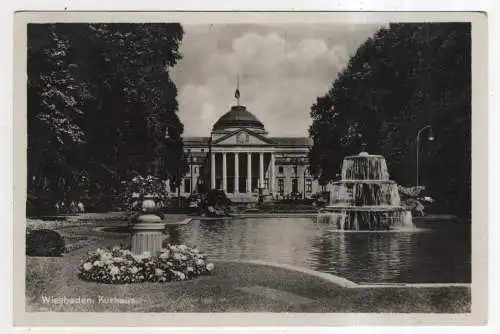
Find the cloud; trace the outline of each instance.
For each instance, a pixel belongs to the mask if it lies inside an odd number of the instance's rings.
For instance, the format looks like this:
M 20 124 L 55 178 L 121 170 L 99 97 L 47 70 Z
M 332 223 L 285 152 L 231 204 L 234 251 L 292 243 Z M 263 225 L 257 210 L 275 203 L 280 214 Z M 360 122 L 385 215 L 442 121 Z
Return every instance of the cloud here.
M 338 74 L 347 63 L 350 56 L 362 42 L 377 30 L 378 26 L 361 26 L 359 30 L 352 27 L 331 25 L 311 28 L 301 26 L 285 27 L 259 26 L 184 26 L 186 32 L 181 49 L 184 58 L 173 70 L 173 77 L 179 91 L 179 116 L 184 124 L 186 136 L 208 136 L 215 121 L 234 105 L 234 91 L 236 87 L 236 74 L 240 74 L 241 103 L 262 121 L 271 136 L 306 136 L 311 121 L 309 116 L 310 108 L 316 98 L 327 91 Z

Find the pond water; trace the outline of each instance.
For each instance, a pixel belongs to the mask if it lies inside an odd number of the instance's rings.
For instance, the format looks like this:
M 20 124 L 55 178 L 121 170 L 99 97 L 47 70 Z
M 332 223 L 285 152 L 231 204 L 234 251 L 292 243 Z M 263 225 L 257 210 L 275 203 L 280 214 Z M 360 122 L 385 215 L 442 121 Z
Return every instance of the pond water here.
M 240 218 L 242 219 L 194 221 L 186 225 L 168 228 L 171 242 L 197 246 L 213 260 L 258 260 L 293 265 L 337 275 L 359 283 L 469 283 L 471 279 L 471 243 L 470 226 L 444 222 L 426 223 L 418 224 L 415 230 L 392 232 L 341 232 L 332 230 L 328 224 L 316 223 L 316 218 Z

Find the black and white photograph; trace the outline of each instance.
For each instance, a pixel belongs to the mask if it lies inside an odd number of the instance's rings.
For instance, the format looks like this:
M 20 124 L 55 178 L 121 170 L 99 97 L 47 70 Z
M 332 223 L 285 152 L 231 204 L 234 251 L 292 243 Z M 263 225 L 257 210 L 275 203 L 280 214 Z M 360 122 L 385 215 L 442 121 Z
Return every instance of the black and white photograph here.
M 390 20 L 325 20 L 263 20 L 217 21 L 214 13 L 205 13 L 205 19 L 147 20 L 28 21 L 22 26 L 26 45 L 18 51 L 23 53 L 26 144 L 22 227 L 16 259 L 22 262 L 23 312 L 40 316 L 60 313 L 116 313 L 175 314 L 213 314 L 414 314 L 468 316 L 484 302 L 473 298 L 473 283 L 485 282 L 485 270 L 475 276 L 476 252 L 485 248 L 473 242 L 474 227 L 487 221 L 474 221 L 472 172 L 473 158 L 472 119 L 485 111 L 473 107 L 473 92 L 480 82 L 473 79 L 473 20 Z

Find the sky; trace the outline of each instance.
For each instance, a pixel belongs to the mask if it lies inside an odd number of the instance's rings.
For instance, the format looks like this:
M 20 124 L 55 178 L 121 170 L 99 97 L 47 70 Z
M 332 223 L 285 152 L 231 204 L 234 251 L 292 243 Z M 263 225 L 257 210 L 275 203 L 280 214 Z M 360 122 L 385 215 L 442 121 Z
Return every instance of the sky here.
M 240 102 L 263 123 L 270 136 L 306 136 L 311 123 L 310 108 L 318 96 L 322 96 L 328 91 L 338 74 L 347 64 L 349 59 L 360 45 L 381 27 L 377 25 L 360 24 L 274 25 L 234 25 L 183 25 L 185 33 L 180 50 L 183 58 L 172 70 L 172 77 L 178 89 L 179 116 L 184 125 L 184 136 L 209 136 L 213 124 L 237 102 L 234 97 L 238 74 L 240 85 Z

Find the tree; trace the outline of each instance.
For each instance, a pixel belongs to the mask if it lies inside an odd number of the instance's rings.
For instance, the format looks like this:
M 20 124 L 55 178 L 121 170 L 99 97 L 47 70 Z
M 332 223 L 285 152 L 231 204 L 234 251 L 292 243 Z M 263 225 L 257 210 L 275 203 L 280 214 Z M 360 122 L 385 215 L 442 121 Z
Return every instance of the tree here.
M 314 120 L 309 132 L 314 141 L 312 162 L 316 171 L 320 171 L 323 178 L 332 180 L 344 154 L 358 154 L 361 142 L 366 142 L 370 153 L 381 154 L 386 157 L 392 178 L 400 183 L 410 185 L 415 183 L 416 132 L 427 124 L 432 124 L 437 140 L 431 144 L 422 142 L 421 179 L 437 201 L 439 207 L 444 211 L 466 216 L 470 216 L 470 164 L 471 62 L 470 25 L 465 23 L 434 23 L 430 24 L 406 23 L 391 25 L 380 30 L 360 47 L 333 84 L 331 89 L 312 106 L 311 115 Z
M 28 146 L 29 179 L 36 175 L 41 184 L 48 184 L 53 198 L 60 198 L 85 178 L 89 194 L 99 201 L 116 197 L 121 190 L 121 180 L 129 179 L 138 174 L 169 178 L 176 174 L 181 163 L 183 126 L 177 115 L 177 90 L 169 75 L 169 70 L 180 59 L 179 46 L 183 36 L 182 27 L 178 24 L 120 24 L 54 24 L 30 25 L 28 29 L 28 134 L 30 138 Z M 64 187 L 57 179 L 64 175 Z

